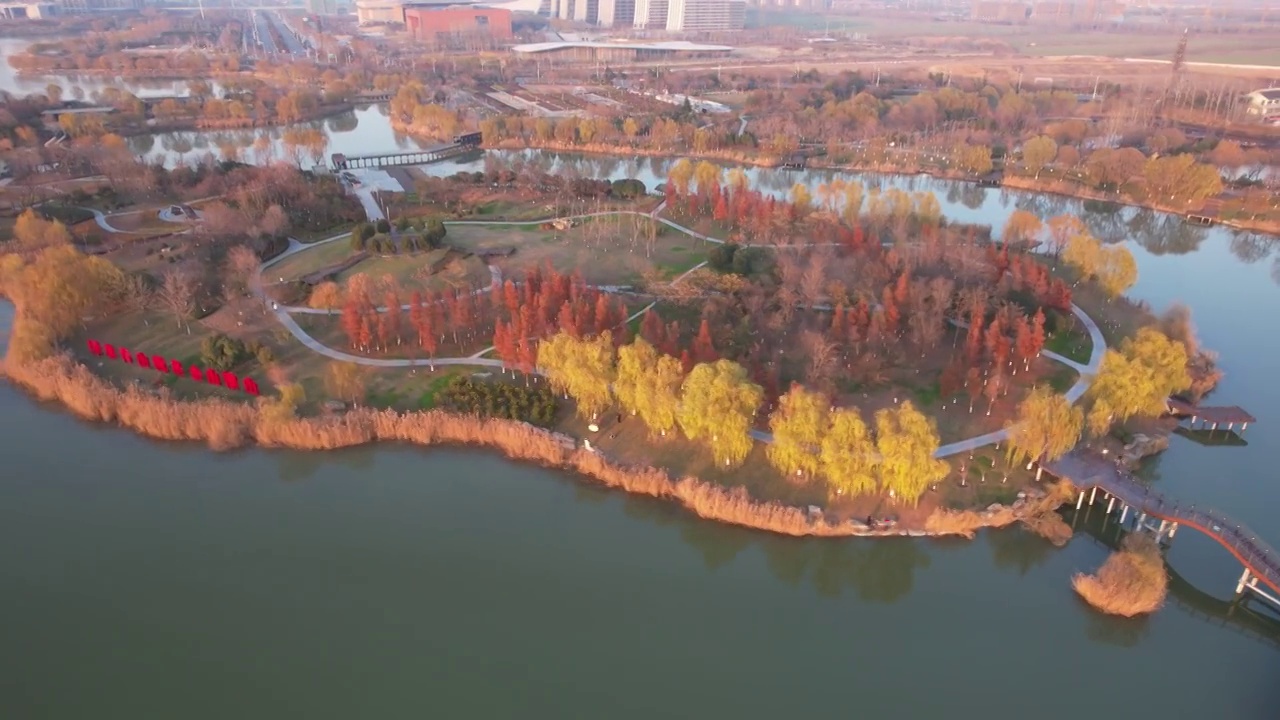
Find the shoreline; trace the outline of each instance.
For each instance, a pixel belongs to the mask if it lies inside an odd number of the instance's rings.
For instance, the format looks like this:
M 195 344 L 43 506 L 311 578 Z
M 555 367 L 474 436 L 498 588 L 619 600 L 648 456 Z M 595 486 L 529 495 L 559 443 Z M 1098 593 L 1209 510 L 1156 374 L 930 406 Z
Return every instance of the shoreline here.
M 1192 210 L 1182 210 L 1133 198 L 1115 197 L 1085 189 L 1070 190 L 1057 183 L 1045 183 L 1019 175 L 1002 175 L 998 185 L 989 186 L 963 173 L 951 173 L 922 167 L 887 169 L 880 167 L 811 163 L 796 172 L 809 170 L 905 177 L 927 176 L 931 178 L 997 189 L 1065 197 L 1080 201 L 1099 201 L 1127 207 L 1149 210 L 1179 217 L 1186 221 L 1197 214 Z M 643 148 L 601 148 L 577 146 L 564 146 L 556 143 L 507 145 L 500 143 L 496 145 L 483 145 L 483 150 L 512 151 L 531 150 L 611 157 L 655 157 L 740 163 L 745 166 L 782 170 L 778 158 L 751 158 L 728 154 L 696 153 L 681 154 L 677 151 L 660 151 Z M 1214 217 L 1210 226 L 1217 225 L 1241 231 L 1280 236 L 1280 225 L 1243 222 L 1239 220 Z M 404 126 L 393 121 L 393 129 L 420 138 Z M 1008 182 L 1009 177 L 1016 180 L 1012 183 Z
M 921 526 L 872 529 L 860 521 L 832 519 L 826 512 L 752 498 L 744 488 L 729 489 L 691 477 L 675 479 L 663 468 L 619 465 L 598 452 L 583 449 L 578 439 L 522 422 L 457 414 L 436 410 L 401 412 L 390 410 L 356 410 L 340 416 L 292 418 L 283 422 L 267 422 L 255 406 L 213 398 L 183 401 L 133 388 L 121 389 L 64 354 L 23 366 L 5 360 L 0 366 L 0 375 L 40 403 L 54 403 L 79 419 L 118 427 L 150 440 L 197 441 L 216 451 L 255 448 L 314 452 L 387 442 L 410 443 L 421 447 L 450 446 L 495 450 L 509 459 L 572 472 L 602 486 L 673 503 L 701 519 L 794 537 L 974 537 L 977 530 L 1024 522 L 1030 528 L 1065 502 L 1061 485 L 1046 485 L 1046 491 L 1024 495 L 1011 505 L 993 505 L 981 510 L 935 510 Z

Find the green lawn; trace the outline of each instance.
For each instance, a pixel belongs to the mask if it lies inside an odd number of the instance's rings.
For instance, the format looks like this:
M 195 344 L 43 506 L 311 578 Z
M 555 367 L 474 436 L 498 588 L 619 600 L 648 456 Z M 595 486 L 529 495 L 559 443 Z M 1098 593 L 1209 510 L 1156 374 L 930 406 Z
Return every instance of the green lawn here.
M 669 278 L 692 267 L 704 259 L 696 249 L 697 241 L 673 229 L 658 224 L 656 237 L 650 245 L 647 239 L 652 220 L 639 216 L 612 216 L 592 219 L 567 230 L 544 230 L 535 226 L 451 225 L 444 243 L 457 248 L 479 253 L 488 252 L 499 253 L 515 250 L 510 255 L 494 260 L 506 277 L 520 277 L 528 268 L 549 265 L 561 272 L 570 273 L 579 270 L 587 283 L 603 285 L 636 285 L 649 275 Z
M 263 271 L 264 281 L 275 281 L 281 277 L 286 281 L 299 279 L 324 268 L 339 264 L 353 253 L 349 242 L 341 239 L 333 242 L 313 246 L 288 257 Z

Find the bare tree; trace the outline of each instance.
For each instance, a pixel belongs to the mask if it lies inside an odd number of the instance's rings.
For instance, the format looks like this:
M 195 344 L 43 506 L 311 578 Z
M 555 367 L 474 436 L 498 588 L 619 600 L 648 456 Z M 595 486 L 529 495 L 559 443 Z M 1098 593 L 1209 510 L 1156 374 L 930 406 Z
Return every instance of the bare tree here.
M 173 316 L 178 326 L 182 327 L 183 323 L 189 320 L 194 310 L 195 280 L 189 272 L 179 268 L 171 268 L 164 273 L 161 285 L 157 293 L 158 297 Z
M 247 292 L 249 283 L 260 262 L 256 253 L 246 245 L 239 245 L 232 248 L 228 253 L 224 266 L 224 288 L 229 300 Z

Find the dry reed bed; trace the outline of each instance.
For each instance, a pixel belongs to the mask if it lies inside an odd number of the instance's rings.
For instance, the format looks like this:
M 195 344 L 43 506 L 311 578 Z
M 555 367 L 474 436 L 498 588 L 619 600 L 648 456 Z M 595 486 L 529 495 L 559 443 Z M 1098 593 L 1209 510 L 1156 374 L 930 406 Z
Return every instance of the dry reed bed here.
M 1072 533 L 1071 528 L 1056 514 L 1055 510 L 1074 495 L 1074 489 L 1069 482 L 1062 481 L 1048 487 L 1048 493 L 1043 498 L 1015 506 L 1001 506 L 995 511 L 955 510 L 939 509 L 926 518 L 924 529 L 928 535 L 958 535 L 972 539 L 977 531 L 986 528 L 1001 528 L 1020 521 L 1031 531 L 1041 535 L 1058 546 L 1064 545 Z
M 3 368 L 5 376 L 40 400 L 59 402 L 82 419 L 116 424 L 151 438 L 203 442 L 215 450 L 227 450 L 253 444 L 302 450 L 336 449 L 380 441 L 410 442 L 421 445 L 456 444 L 494 448 L 514 459 L 574 470 L 610 488 L 675 501 L 700 517 L 787 535 L 837 536 L 858 534 L 859 525 L 811 520 L 800 508 L 754 500 L 744 489 L 727 489 L 690 478 L 675 480 L 659 469 L 621 467 L 592 452 L 567 448 L 559 436 L 524 423 L 434 411 L 404 413 L 364 409 L 337 416 L 272 420 L 260 407 L 218 399 L 184 401 L 134 388 L 120 389 L 63 355 L 24 365 L 7 362 Z
M 1168 577 L 1157 544 L 1148 536 L 1134 533 L 1126 537 L 1120 550 L 1112 554 L 1094 576 L 1079 572 L 1072 579 L 1073 588 L 1092 606 L 1105 613 L 1127 617 L 1154 612 L 1162 606 L 1167 595 Z
M 115 424 L 154 439 L 203 442 L 216 451 L 255 445 L 303 450 L 327 450 L 383 441 L 407 442 L 427 446 L 445 444 L 478 446 L 499 450 L 509 458 L 573 470 L 608 487 L 676 502 L 701 518 L 792 536 L 839 536 L 897 534 L 868 532 L 862 524 L 811 518 L 802 508 L 753 499 L 744 488 L 729 489 L 690 477 L 675 480 L 658 468 L 618 466 L 597 453 L 567 447 L 563 437 L 521 422 L 454 414 L 436 410 L 404 413 L 388 410 L 361 409 L 335 416 L 280 419 L 264 409 L 273 401 L 262 399 L 257 406 L 220 399 L 182 401 L 134 387 L 120 389 L 64 354 L 27 364 L 6 361 L 0 371 L 39 400 L 59 402 L 82 419 Z M 990 513 L 937 511 L 927 519 L 923 534 L 969 536 L 982 527 L 1000 527 L 1055 508 L 1058 504 L 1048 497 L 1037 504 Z

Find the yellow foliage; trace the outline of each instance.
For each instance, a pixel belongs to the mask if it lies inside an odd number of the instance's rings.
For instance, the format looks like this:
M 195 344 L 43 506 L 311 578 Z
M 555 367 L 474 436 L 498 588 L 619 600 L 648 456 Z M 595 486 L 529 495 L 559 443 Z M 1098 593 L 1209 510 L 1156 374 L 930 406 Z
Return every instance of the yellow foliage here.
M 686 436 L 692 440 L 703 440 L 708 444 L 718 464 L 731 465 L 742 462 L 750 451 L 753 441 L 749 434 L 754 417 L 763 397 L 763 390 L 749 380 L 746 370 L 732 361 L 722 359 L 712 363 L 697 364 L 685 379 L 681 389 L 681 401 L 677 413 L 677 419 Z
M 1010 433 L 1006 452 L 1010 461 L 1049 461 L 1057 458 L 1074 448 L 1079 440 L 1084 422 L 1083 412 L 1069 403 L 1065 397 L 1044 386 L 1036 386 L 1018 406 L 1017 414 L 1008 427 Z
M 940 444 L 935 423 L 917 410 L 910 401 L 904 401 L 897 409 L 887 408 L 876 412 L 876 443 L 880 456 L 879 471 L 882 489 L 893 492 L 900 500 L 914 504 L 932 484 L 946 477 L 950 469 L 947 463 L 933 457 Z
M 774 441 L 767 446 L 766 455 L 773 465 L 786 475 L 814 475 L 818 472 L 820 463 L 819 453 L 823 437 L 827 434 L 829 423 L 829 400 L 822 394 L 809 391 L 797 384 L 792 386 L 789 392 L 781 397 L 778 406 L 770 416 L 770 426 Z

